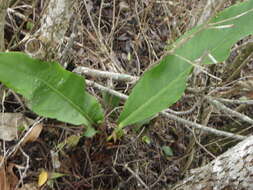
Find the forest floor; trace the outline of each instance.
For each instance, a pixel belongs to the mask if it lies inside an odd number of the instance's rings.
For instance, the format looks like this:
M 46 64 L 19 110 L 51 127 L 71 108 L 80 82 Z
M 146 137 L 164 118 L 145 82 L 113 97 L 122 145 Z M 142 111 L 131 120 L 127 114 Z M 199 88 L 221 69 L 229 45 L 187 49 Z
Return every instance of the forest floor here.
M 125 135 L 115 141 L 107 141 L 116 125 L 115 121 L 122 109 L 124 101 L 88 85 L 87 90 L 98 98 L 105 110 L 106 120 L 104 125 L 99 127 L 100 132 L 93 138 L 83 137 L 83 126 L 74 126 L 49 119 L 43 119 L 43 129 L 38 137 L 32 142 L 25 144 L 8 158 L 6 165 L 13 186 L 19 185 L 20 190 L 31 189 L 80 190 L 90 189 L 99 190 L 140 190 L 144 189 L 157 190 L 164 189 L 169 190 L 172 185 L 183 179 L 189 170 L 206 164 L 238 142 L 233 139 L 221 137 L 191 128 L 178 122 L 159 116 L 145 123 L 124 128 Z M 86 1 L 78 0 L 73 8 L 74 13 L 71 19 L 70 26 L 66 34 L 66 41 L 74 33 L 74 42 L 67 53 L 66 69 L 72 71 L 78 67 L 83 66 L 93 69 L 128 74 L 132 76 L 140 76 L 153 65 L 165 54 L 165 47 L 173 42 L 192 27 L 194 20 L 198 19 L 198 12 L 201 8 L 200 2 L 196 0 L 181 1 L 177 0 L 167 1 L 145 0 L 100 0 Z M 251 126 L 217 110 L 200 98 L 207 92 L 205 90 L 198 92 L 186 91 L 184 96 L 170 108 L 177 112 L 179 117 L 221 130 L 246 135 L 252 131 Z M 222 79 L 224 83 L 211 79 L 204 73 L 197 74 L 194 85 L 189 78 L 189 88 L 208 89 L 215 87 L 221 87 L 221 97 L 230 99 L 244 97 L 253 98 L 253 88 L 253 82 L 245 76 L 252 76 L 253 68 L 252 60 L 241 69 L 239 77 L 230 81 L 226 81 L 229 76 L 227 66 L 235 60 L 239 53 L 236 49 L 245 43 L 250 37 L 241 41 L 232 49 L 230 58 L 224 63 L 208 66 L 208 72 Z M 47 0 L 39 1 L 22 0 L 13 2 L 6 15 L 5 41 L 6 49 L 10 51 L 24 51 L 24 46 L 21 42 L 27 34 L 33 33 L 39 29 L 40 16 L 47 4 Z M 28 109 L 23 98 L 1 85 L 1 112 L 10 113 L 21 113 L 33 120 L 38 117 Z M 128 95 L 135 83 L 131 82 L 114 81 L 86 75 L 85 78 Z M 230 108 L 253 118 L 253 106 L 228 104 Z M 10 150 L 19 142 L 24 132 L 20 130 L 18 139 L 8 142 L 1 142 L 1 155 Z M 37 182 L 42 170 L 49 175 L 47 183 L 37 189 Z M 230 0 L 225 6 L 230 6 L 234 1 Z M 248 80 L 238 80 L 244 77 Z

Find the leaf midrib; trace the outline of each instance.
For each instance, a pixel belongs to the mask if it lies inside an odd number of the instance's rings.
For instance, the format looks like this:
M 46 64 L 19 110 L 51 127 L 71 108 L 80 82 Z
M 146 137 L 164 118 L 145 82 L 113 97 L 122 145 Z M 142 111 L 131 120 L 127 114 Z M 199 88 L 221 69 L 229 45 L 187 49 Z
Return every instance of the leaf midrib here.
M 189 68 L 185 69 L 185 71 L 180 73 L 180 75 L 175 79 L 171 82 L 170 83 L 169 85 L 154 96 L 152 97 L 142 105 L 129 115 L 124 120 L 120 122 L 119 126 L 120 128 L 125 126 L 126 121 L 130 120 L 133 117 L 140 112 L 138 111 L 140 110 L 154 100 L 161 94 L 169 88 L 176 82 L 178 81 L 176 80 L 180 80 L 178 79 L 182 77 L 181 76 L 185 75 L 192 67 L 191 65 Z
M 51 84 L 46 82 L 47 81 L 41 80 L 41 82 L 42 82 L 48 86 L 49 86 L 51 90 L 52 90 L 57 94 L 63 98 L 65 101 L 66 99 L 68 103 L 74 107 L 77 111 L 81 113 L 81 116 L 82 114 L 85 118 L 86 120 L 87 118 L 88 122 L 93 123 L 92 119 L 84 112 L 83 112 L 81 108 L 79 108 L 79 106 L 74 103 L 71 99 L 66 96 L 58 90 L 56 89 L 58 88 L 54 88 Z
M 37 79 L 43 83 L 56 94 L 66 101 L 76 110 L 89 122 L 92 124 L 93 122 L 91 118 L 84 112 L 83 111 L 79 106 L 74 103 L 71 99 L 66 96 L 58 90 L 55 88 L 49 83 L 42 78 L 38 76 L 37 77 Z M 36 78 L 36 77 L 29 72 L 19 71 L 20 72 L 21 72 L 26 75 L 30 76 L 30 78 Z M 38 87 L 34 89 L 32 94 L 34 94 L 34 91 L 39 88 Z M 33 62 L 32 64 L 34 64 Z M 15 88 L 14 86 L 13 88 Z

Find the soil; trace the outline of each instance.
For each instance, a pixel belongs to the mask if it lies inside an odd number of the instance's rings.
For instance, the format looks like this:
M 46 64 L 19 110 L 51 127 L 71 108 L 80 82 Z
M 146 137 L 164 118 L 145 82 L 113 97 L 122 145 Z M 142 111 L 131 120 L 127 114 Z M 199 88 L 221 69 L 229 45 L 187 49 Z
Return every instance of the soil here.
M 140 190 L 144 189 L 157 190 L 170 189 L 174 184 L 183 179 L 189 170 L 204 165 L 239 141 L 219 137 L 196 130 L 175 121 L 159 116 L 142 125 L 135 125 L 124 128 L 124 136 L 116 140 L 106 140 L 112 133 L 124 102 L 120 100 L 116 106 L 105 100 L 103 93 L 92 87 L 87 87 L 88 91 L 97 97 L 103 105 L 106 117 L 105 123 L 96 127 L 100 132 L 92 138 L 83 137 L 84 126 L 74 126 L 50 119 L 43 119 L 43 129 L 39 137 L 34 141 L 26 144 L 19 150 L 10 156 L 6 162 L 6 167 L 12 164 L 16 165 L 9 172 L 20 181 L 19 189 L 28 184 L 36 184 L 42 168 L 50 174 L 60 173 L 65 175 L 55 178 L 49 177 L 48 183 L 43 185 L 40 189 L 71 190 L 84 190 L 88 189 L 101 190 Z M 100 0 L 86 1 L 78 0 L 75 4 L 69 28 L 66 34 L 66 39 L 75 33 L 74 43 L 68 52 L 65 61 L 68 63 L 66 69 L 72 71 L 80 65 L 94 69 L 128 74 L 134 76 L 140 76 L 153 65 L 165 54 L 165 48 L 183 34 L 189 30 L 193 19 L 198 19 L 197 11 L 201 8 L 199 0 L 180 1 L 176 0 L 168 1 L 144 0 Z M 41 1 L 22 0 L 16 1 L 10 6 L 16 13 L 8 13 L 6 17 L 5 38 L 5 46 L 10 51 L 24 51 L 24 45 L 20 43 L 26 34 L 32 34 L 40 28 L 40 17 L 47 4 L 47 0 Z M 248 134 L 252 130 L 248 124 L 234 119 L 216 110 L 210 111 L 211 107 L 206 103 L 196 104 L 206 92 L 202 92 L 197 95 L 187 90 L 181 100 L 170 108 L 180 112 L 196 108 L 180 117 L 222 130 L 232 131 L 234 133 Z M 1 101 L 1 112 L 20 112 L 32 119 L 39 117 L 32 112 L 25 106 L 25 100 L 20 96 L 5 88 L 9 95 Z M 129 94 L 134 84 L 126 82 L 117 82 L 95 77 L 86 76 L 86 78 L 125 94 Z M 232 51 L 231 55 L 226 63 L 209 67 L 209 72 L 218 77 L 224 76 L 223 69 L 237 57 L 236 51 Z M 195 86 L 209 88 L 217 86 L 217 82 L 202 73 L 197 76 Z M 223 97 L 238 98 L 246 95 L 251 96 L 252 92 L 241 92 L 236 85 L 230 85 L 234 93 L 223 92 Z M 14 147 L 22 139 L 23 132 L 16 141 L 1 143 L 1 153 Z M 249 75 L 253 70 L 252 61 L 241 72 L 240 77 Z M 252 117 L 253 109 L 251 105 L 241 108 L 244 114 Z M 71 136 L 80 137 L 73 146 L 68 140 Z M 164 147 L 170 148 L 171 152 L 166 154 Z M 246 39 L 238 42 L 238 46 L 249 39 Z M 238 110 L 238 106 L 233 105 L 229 107 Z M 230 6 L 234 1 L 229 2 L 224 6 Z M 21 168 L 27 168 L 26 174 Z M 60 47 L 64 50 L 65 43 Z M 28 24 L 34 26 L 29 29 Z M 54 166 L 57 161 L 59 167 Z

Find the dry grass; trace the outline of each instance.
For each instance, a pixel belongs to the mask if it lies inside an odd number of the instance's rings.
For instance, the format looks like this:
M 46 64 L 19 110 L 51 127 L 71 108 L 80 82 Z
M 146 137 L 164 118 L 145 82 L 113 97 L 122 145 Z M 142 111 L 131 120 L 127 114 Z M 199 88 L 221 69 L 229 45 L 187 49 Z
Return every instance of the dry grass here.
M 59 160 L 62 166 L 55 171 L 69 175 L 55 180 L 52 187 L 47 186 L 43 189 L 75 190 L 92 189 L 120 189 L 124 190 L 143 189 L 169 189 L 169 186 L 179 181 L 189 169 L 200 166 L 210 161 L 233 144 L 234 142 L 191 129 L 187 129 L 177 122 L 160 117 L 154 119 L 141 127 L 127 128 L 126 133 L 119 142 L 107 142 L 106 139 L 114 127 L 116 117 L 120 108 L 115 109 L 105 106 L 108 117 L 105 125 L 101 127 L 101 133 L 92 139 L 81 138 L 77 146 L 70 148 L 65 148 L 59 151 Z M 74 13 L 63 43 L 58 49 L 65 55 L 58 60 L 62 63 L 67 62 L 66 68 L 71 71 L 78 66 L 83 66 L 98 70 L 129 74 L 133 76 L 139 76 L 152 65 L 156 63 L 163 54 L 166 45 L 173 42 L 192 26 L 192 22 L 200 16 L 198 11 L 203 6 L 196 0 L 183 1 L 177 0 L 168 1 L 146 0 L 97 0 L 91 1 L 77 0 L 74 6 Z M 68 126 L 47 119 L 43 132 L 36 143 L 29 144 L 22 149 L 30 158 L 29 168 L 23 183 L 34 183 L 38 175 L 38 169 L 43 168 L 51 172 L 54 171 L 50 150 L 55 150 L 57 145 L 65 140 L 70 135 L 82 133 L 82 128 Z M 40 27 L 39 21 L 44 9 L 47 4 L 47 0 L 35 1 L 24 0 L 15 2 L 8 11 L 5 32 L 5 42 L 8 50 L 24 51 L 24 45 L 23 40 L 26 35 L 35 33 Z M 235 132 L 242 132 L 251 126 L 228 117 L 202 101 L 204 91 L 197 94 L 186 92 L 184 97 L 172 108 L 177 111 L 193 109 L 182 117 L 186 119 L 199 122 L 205 125 L 209 124 L 219 129 L 229 130 L 236 128 Z M 128 94 L 134 84 L 119 82 L 93 77 L 86 77 L 89 79 L 120 92 Z M 238 90 L 238 83 L 229 81 L 222 86 L 222 91 L 217 93 L 220 97 L 229 98 L 235 98 L 247 95 L 248 91 L 244 92 Z M 29 111 L 24 109 L 11 93 L 3 102 L 1 106 L 5 106 L 5 112 L 21 112 L 35 118 Z M 197 86 L 209 88 L 217 86 L 217 82 L 202 73 L 196 76 L 195 83 L 190 84 L 193 89 Z M 19 152 L 7 161 L 20 165 L 26 165 L 26 160 L 23 154 Z M 209 72 L 219 77 L 224 75 L 225 64 L 209 67 Z M 252 106 L 233 106 L 232 108 L 252 116 L 253 111 Z M 249 62 L 242 72 L 240 77 L 247 76 L 253 71 L 252 62 Z M 167 158 L 161 148 L 165 145 L 172 148 L 174 156 Z M 99 98 L 104 105 L 102 93 L 89 86 L 89 91 Z M 152 140 L 150 144 L 145 143 L 141 138 L 147 136 Z M 231 56 L 230 63 L 234 60 L 236 56 Z M 13 143 L 9 143 L 6 148 L 11 148 Z M 33 29 L 28 28 L 29 23 L 33 25 Z M 15 169 L 14 174 L 21 176 Z

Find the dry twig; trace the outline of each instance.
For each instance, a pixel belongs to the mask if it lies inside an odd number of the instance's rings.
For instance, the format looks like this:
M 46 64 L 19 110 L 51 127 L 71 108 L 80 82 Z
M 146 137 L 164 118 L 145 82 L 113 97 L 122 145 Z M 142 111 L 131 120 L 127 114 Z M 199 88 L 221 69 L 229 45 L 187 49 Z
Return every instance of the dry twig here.
M 207 99 L 209 103 L 213 104 L 216 108 L 222 111 L 232 115 L 233 116 L 234 116 L 250 124 L 253 124 L 253 119 L 252 119 L 249 117 L 245 115 L 231 109 L 227 107 L 223 104 L 216 100 L 214 100 L 210 97 L 206 97 L 206 99 Z

